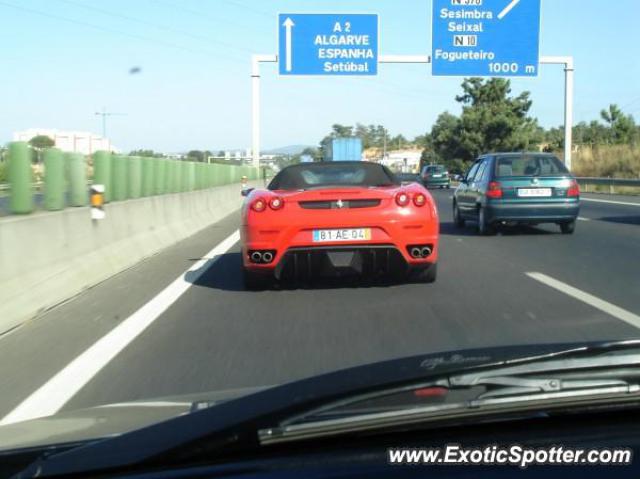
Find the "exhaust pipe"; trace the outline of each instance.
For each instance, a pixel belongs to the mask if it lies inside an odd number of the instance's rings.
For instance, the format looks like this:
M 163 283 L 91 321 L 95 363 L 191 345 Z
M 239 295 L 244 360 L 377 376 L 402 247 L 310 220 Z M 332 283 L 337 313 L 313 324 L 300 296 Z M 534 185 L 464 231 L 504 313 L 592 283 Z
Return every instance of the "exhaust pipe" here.
M 258 251 L 254 251 L 251 255 L 250 257 L 251 259 L 254 263 L 258 263 L 261 262 L 263 255 Z
M 421 250 L 421 255 L 424 259 L 425 258 L 431 255 L 432 251 L 432 249 L 431 248 L 427 246 L 428 247 L 423 247 Z
M 273 259 L 273 254 L 270 252 L 264 252 L 266 253 L 262 254 L 262 259 L 264 263 L 270 263 Z
M 411 256 L 414 258 L 420 258 L 422 255 L 421 249 L 417 247 L 415 247 L 411 249 Z

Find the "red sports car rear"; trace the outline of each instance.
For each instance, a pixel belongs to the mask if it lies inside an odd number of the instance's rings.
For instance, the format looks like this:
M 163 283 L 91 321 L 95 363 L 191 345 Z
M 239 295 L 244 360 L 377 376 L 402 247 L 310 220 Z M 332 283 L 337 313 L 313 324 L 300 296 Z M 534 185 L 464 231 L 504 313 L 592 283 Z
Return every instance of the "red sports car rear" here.
M 272 278 L 297 280 L 318 276 L 401 276 L 424 282 L 435 282 L 437 272 L 439 220 L 435 203 L 428 191 L 417 183 L 403 186 L 387 168 L 378 164 L 366 162 L 328 162 L 324 163 L 305 163 L 288 167 L 279 172 L 266 189 L 253 190 L 248 194 L 242 209 L 241 241 L 245 283 L 248 288 L 260 287 Z

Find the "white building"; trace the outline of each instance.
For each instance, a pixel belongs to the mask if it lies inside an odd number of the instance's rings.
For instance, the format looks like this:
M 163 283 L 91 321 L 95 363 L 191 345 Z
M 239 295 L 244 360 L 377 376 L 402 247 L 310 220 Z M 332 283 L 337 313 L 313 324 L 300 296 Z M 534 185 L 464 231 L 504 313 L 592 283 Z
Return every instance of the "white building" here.
M 380 162 L 391 169 L 398 172 L 418 172 L 422 152 L 421 150 L 408 149 L 402 150 L 388 151 L 385 157 Z
M 62 131 L 54 129 L 40 129 L 34 128 L 23 131 L 14 133 L 13 137 L 14 141 L 22 141 L 27 142 L 33 138 L 42 135 L 50 137 L 55 143 L 55 147 L 63 151 L 79 153 L 89 155 L 96 151 L 102 150 L 111 151 L 118 151 L 111 145 L 110 140 L 89 132 L 71 131 Z

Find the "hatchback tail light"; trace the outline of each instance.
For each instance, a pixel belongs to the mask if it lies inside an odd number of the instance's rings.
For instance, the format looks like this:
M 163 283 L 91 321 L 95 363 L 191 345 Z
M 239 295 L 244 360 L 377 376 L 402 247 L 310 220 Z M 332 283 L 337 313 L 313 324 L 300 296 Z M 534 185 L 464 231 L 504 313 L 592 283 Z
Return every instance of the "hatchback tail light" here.
M 571 182 L 567 191 L 567 197 L 579 197 L 580 195 L 580 190 L 579 185 L 575 179 L 574 178 Z
M 396 202 L 399 206 L 403 206 L 403 207 L 408 205 L 410 201 L 410 198 L 408 194 L 404 192 L 399 192 L 396 196 L 395 198 Z
M 493 199 L 499 199 L 503 197 L 503 193 L 502 188 L 500 183 L 494 181 L 489 183 L 488 188 L 486 194 L 487 197 Z

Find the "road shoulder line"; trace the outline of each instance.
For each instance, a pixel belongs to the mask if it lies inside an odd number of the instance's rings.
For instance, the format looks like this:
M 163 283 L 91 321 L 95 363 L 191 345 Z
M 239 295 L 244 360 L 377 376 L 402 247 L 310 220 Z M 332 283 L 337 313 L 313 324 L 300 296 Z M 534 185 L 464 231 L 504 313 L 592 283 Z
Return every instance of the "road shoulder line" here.
M 148 327 L 187 291 L 194 281 L 207 271 L 218 259 L 239 241 L 239 231 L 237 230 L 217 245 L 203 258 L 197 261 L 157 295 L 73 360 L 59 372 L 24 400 L 0 421 L 0 426 L 54 414 L 58 411 L 86 384 L 120 352 Z M 188 273 L 190 278 L 186 279 Z

